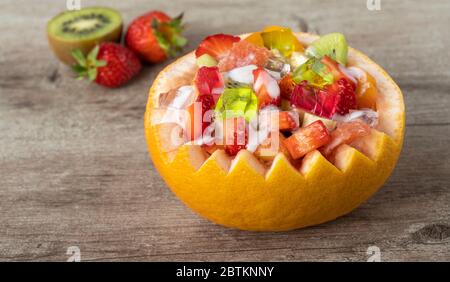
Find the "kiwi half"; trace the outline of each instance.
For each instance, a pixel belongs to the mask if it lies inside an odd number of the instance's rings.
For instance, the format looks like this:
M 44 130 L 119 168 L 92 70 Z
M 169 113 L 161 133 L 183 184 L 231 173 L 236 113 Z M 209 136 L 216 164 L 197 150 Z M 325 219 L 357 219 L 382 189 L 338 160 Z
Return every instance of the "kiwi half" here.
M 121 16 L 118 11 L 109 8 L 101 7 L 90 7 L 79 10 L 63 12 L 50 20 L 47 26 L 47 32 L 49 43 L 58 58 L 63 62 L 70 65 L 75 62 L 71 54 L 72 49 L 80 49 L 86 55 L 98 43 L 106 41 L 120 41 L 123 25 Z

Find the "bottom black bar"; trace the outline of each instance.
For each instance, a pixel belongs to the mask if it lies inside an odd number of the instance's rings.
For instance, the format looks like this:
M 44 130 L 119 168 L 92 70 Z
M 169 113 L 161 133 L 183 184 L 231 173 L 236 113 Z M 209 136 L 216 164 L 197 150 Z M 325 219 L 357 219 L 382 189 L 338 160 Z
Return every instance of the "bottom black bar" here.
M 335 279 L 339 278 L 363 280 L 377 278 L 386 279 L 394 272 L 404 279 L 410 277 L 418 278 L 422 276 L 429 279 L 431 275 L 442 274 L 446 275 L 449 264 L 447 263 L 337 263 L 268 262 L 185 262 L 112 263 L 91 263 L 83 262 L 81 263 L 14 263 L 0 264 L 0 271 L 4 275 L 11 271 L 16 279 L 22 275 L 30 275 L 35 278 L 65 277 L 58 272 L 70 273 L 70 279 L 86 279 L 92 274 L 98 275 L 104 278 L 110 277 L 115 279 L 137 277 L 145 277 L 144 281 L 160 281 L 164 280 L 191 281 L 289 281 L 294 280 L 299 281 L 311 279 L 311 275 L 316 279 L 330 278 Z

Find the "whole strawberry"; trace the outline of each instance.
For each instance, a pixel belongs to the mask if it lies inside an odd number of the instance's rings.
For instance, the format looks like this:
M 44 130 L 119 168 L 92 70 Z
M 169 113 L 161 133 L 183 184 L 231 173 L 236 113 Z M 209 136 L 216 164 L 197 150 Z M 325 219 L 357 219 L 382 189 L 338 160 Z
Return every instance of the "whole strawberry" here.
M 91 81 L 94 81 L 101 85 L 112 88 L 118 87 L 124 84 L 137 74 L 138 74 L 141 68 L 141 63 L 135 54 L 125 47 L 119 44 L 108 42 L 104 42 L 97 46 L 85 57 L 81 51 L 77 49 L 72 52 L 72 56 L 76 59 L 76 64 L 72 67 L 78 74 L 78 79 L 82 79 L 86 77 Z
M 176 55 L 188 41 L 181 35 L 183 28 L 181 23 L 183 14 L 181 14 L 175 18 L 171 19 L 168 15 L 160 11 L 152 11 L 139 17 L 132 22 L 127 31 L 125 38 L 126 45 L 144 61 L 155 63 L 161 62 L 168 58 Z

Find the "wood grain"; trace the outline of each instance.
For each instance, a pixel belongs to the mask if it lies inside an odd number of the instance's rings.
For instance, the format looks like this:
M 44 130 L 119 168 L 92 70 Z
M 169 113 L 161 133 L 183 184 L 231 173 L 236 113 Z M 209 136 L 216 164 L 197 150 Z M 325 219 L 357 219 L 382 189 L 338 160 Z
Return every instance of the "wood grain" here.
M 143 11 L 151 9 L 162 9 L 173 15 L 184 10 L 189 25 L 186 34 L 190 41 L 186 50 L 193 49 L 205 35 L 220 32 L 237 34 L 260 29 L 269 24 L 287 25 L 293 28 L 322 33 L 340 31 L 345 33 L 351 45 L 367 53 L 390 73 L 403 90 L 407 109 L 407 129 L 404 149 L 395 172 L 382 190 L 354 212 L 335 221 L 306 229 L 282 233 L 253 233 L 223 228 L 200 218 L 183 205 L 167 188 L 153 167 L 147 154 L 143 131 L 143 117 L 148 89 L 157 73 L 168 63 L 146 67 L 136 80 L 121 89 L 111 90 L 74 81 L 72 73 L 55 59 L 48 48 L 45 35 L 45 24 L 55 14 L 65 9 L 65 1 L 19 1 L 5 0 L 0 3 L 2 39 L 0 61 L 0 260 L 24 261 L 33 260 L 67 260 L 66 250 L 70 246 L 79 246 L 82 260 L 143 260 L 160 261 L 183 260 L 225 260 L 229 261 L 272 260 L 366 261 L 366 249 L 371 245 L 379 246 L 384 261 L 450 260 L 450 112 L 449 27 L 450 19 L 450 3 L 446 1 L 382 1 L 380 12 L 366 10 L 366 1 L 283 1 L 282 5 L 273 1 L 112 1 L 96 1 L 92 4 L 112 6 L 122 12 L 126 23 Z

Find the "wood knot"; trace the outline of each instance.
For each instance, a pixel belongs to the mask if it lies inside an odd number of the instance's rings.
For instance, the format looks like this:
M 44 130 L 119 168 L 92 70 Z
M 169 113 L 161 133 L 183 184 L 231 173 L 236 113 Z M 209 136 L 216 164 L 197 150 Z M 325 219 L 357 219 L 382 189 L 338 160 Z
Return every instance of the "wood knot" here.
M 450 237 L 450 226 L 449 226 L 445 224 L 430 224 L 418 230 L 412 234 L 412 237 L 415 242 L 420 243 L 437 243 L 442 241 Z
M 304 18 L 296 15 L 293 16 L 294 22 L 295 20 L 297 24 L 297 28 L 302 32 L 306 32 L 315 34 L 319 34 L 320 33 L 318 27 L 313 24 Z
M 52 83 L 54 83 L 60 78 L 60 74 L 59 73 L 58 68 L 55 68 L 47 77 L 48 81 Z
M 307 22 L 304 18 L 300 17 L 297 18 L 298 22 L 298 26 L 300 30 L 300 31 L 304 32 L 308 32 L 309 28 L 309 26 Z

